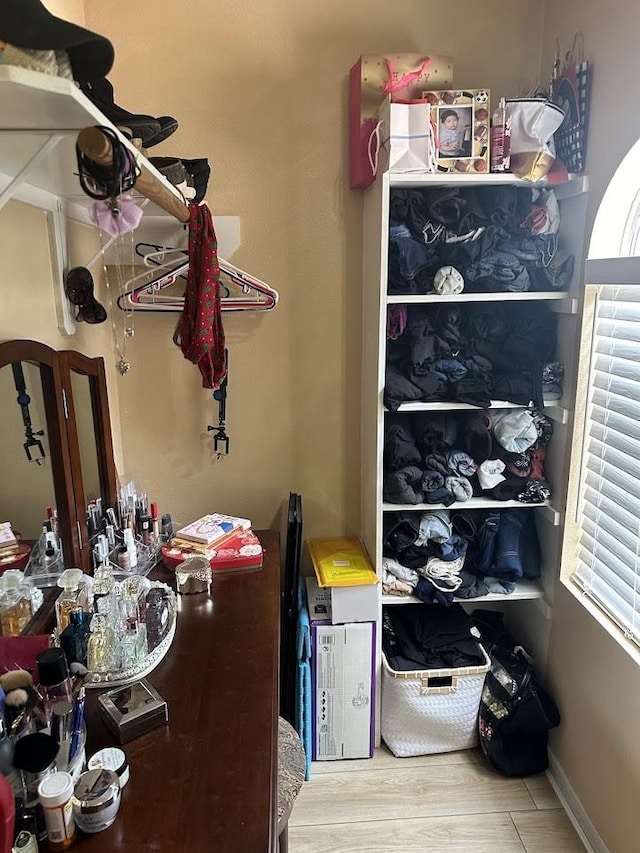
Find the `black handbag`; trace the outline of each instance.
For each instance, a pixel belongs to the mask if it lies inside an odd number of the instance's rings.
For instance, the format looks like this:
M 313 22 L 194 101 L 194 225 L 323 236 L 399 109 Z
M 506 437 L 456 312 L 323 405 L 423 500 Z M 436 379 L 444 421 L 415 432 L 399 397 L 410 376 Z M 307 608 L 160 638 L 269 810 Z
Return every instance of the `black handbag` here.
M 552 698 L 537 681 L 528 658 L 522 649 L 517 647 L 512 651 L 501 646 L 494 646 L 490 652 L 492 666 L 485 680 L 479 711 L 479 737 L 481 748 L 493 768 L 507 776 L 528 776 L 543 772 L 548 766 L 547 744 L 549 730 L 560 724 L 560 714 Z

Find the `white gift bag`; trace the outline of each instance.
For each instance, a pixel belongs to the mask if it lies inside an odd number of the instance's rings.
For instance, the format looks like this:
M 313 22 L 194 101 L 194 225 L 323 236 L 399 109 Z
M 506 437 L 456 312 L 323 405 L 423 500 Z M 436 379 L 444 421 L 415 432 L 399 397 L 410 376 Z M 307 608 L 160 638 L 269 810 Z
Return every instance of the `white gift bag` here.
M 379 171 L 408 172 L 437 172 L 437 160 L 435 135 L 431 119 L 430 105 L 426 103 L 407 104 L 387 102 L 384 106 L 376 128 L 372 134 L 370 145 L 371 164 L 375 175 Z

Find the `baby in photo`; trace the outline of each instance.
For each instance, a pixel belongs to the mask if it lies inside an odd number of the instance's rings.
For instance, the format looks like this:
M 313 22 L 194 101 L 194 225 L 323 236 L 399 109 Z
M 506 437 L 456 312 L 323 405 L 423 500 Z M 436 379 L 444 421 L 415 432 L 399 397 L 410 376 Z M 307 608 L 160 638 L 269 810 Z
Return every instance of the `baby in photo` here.
M 439 157 L 444 158 L 470 156 L 470 150 L 465 151 L 465 143 L 468 150 L 469 145 L 464 142 L 471 124 L 470 119 L 470 109 L 466 107 L 457 109 L 446 108 L 439 111 L 438 143 Z

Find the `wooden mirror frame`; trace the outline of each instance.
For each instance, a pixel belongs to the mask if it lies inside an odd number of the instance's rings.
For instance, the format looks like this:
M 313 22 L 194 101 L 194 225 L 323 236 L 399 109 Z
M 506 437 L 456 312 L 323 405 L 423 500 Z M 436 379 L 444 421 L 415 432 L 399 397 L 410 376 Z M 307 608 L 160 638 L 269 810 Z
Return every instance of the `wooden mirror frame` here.
M 86 503 L 82 473 L 80 449 L 71 379 L 72 371 L 87 376 L 89 383 L 99 476 L 102 495 L 108 506 L 114 506 L 117 498 L 117 480 L 114 461 L 105 369 L 103 358 L 90 358 L 74 351 L 57 351 L 40 342 L 28 340 L 15 340 L 0 342 L 0 369 L 17 361 L 28 362 L 40 368 L 53 480 L 65 566 L 78 566 L 88 573 L 93 573 L 86 517 Z

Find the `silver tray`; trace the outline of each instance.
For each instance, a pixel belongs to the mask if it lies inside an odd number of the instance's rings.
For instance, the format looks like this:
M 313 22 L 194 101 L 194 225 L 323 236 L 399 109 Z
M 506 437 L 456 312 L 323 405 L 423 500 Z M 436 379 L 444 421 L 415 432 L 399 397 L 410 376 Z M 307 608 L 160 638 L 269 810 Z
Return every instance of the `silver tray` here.
M 114 687 L 123 686 L 146 677 L 155 669 L 167 654 L 175 636 L 177 620 L 177 604 L 176 595 L 170 587 L 160 581 L 150 581 L 151 588 L 161 588 L 168 592 L 169 606 L 169 627 L 166 635 L 157 647 L 146 656 L 145 660 L 133 667 L 107 672 L 89 672 L 83 683 L 88 688 Z

